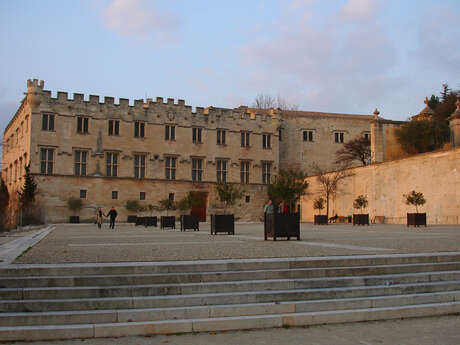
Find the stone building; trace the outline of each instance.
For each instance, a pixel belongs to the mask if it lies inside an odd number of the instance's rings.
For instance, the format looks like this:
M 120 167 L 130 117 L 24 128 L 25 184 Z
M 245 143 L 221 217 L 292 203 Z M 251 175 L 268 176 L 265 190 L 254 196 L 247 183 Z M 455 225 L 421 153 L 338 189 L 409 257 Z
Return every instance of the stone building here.
M 135 100 L 131 106 L 128 99 L 120 99 L 116 104 L 113 97 L 104 97 L 102 102 L 99 96 L 90 95 L 86 101 L 83 94 L 74 93 L 71 99 L 66 92 L 57 92 L 56 99 L 44 87 L 44 81 L 28 80 L 27 93 L 13 118 L 5 129 L 3 141 L 2 176 L 12 194 L 23 186 L 24 167 L 28 164 L 39 186 L 38 200 L 44 220 L 48 222 L 65 222 L 72 213 L 66 204 L 70 197 L 83 199 L 83 208 L 78 214 L 82 220 L 92 220 L 97 207 L 108 208 L 113 205 L 117 208 L 122 222 L 130 212 L 124 206 L 128 200 L 136 200 L 142 205 L 157 204 L 159 200 L 167 198 L 180 199 L 189 191 L 200 191 L 206 200 L 205 210 L 199 210 L 206 215 L 222 211 L 223 205 L 216 199 L 215 186 L 218 181 L 241 184 L 245 195 L 234 207 L 236 217 L 243 220 L 258 220 L 262 215 L 263 204 L 266 200 L 267 186 L 281 168 L 296 168 L 312 174 L 312 164 L 316 163 L 324 168 L 331 168 L 335 159 L 335 152 L 347 141 L 363 135 L 371 136 L 371 122 L 376 118 L 368 115 L 354 115 L 308 112 L 304 111 L 261 110 L 242 106 L 234 109 L 196 107 L 195 111 L 182 100 L 162 99 Z

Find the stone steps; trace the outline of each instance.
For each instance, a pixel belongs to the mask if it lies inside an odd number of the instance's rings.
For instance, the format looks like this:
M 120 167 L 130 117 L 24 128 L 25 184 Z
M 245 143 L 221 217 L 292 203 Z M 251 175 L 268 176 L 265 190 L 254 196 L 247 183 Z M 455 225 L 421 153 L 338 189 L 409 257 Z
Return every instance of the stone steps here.
M 119 322 L 115 323 L 39 326 L 0 327 L 0 340 L 4 342 L 22 340 L 26 341 L 63 339 L 117 337 L 140 335 L 167 334 L 197 332 L 222 331 L 311 325 L 369 321 L 429 316 L 456 314 L 460 312 L 460 302 L 441 303 L 381 308 L 372 308 L 316 312 L 276 314 L 215 318 L 189 319 L 139 322 Z
M 359 276 L 375 274 L 398 274 L 411 272 L 460 271 L 460 262 L 442 262 L 440 263 L 406 264 L 396 265 L 382 265 L 346 267 L 308 268 L 286 269 L 269 269 L 233 271 L 202 272 L 190 273 L 138 274 L 112 275 L 84 275 L 62 276 L 33 276 L 11 277 L 0 277 L 0 288 L 36 288 L 53 286 L 54 287 L 102 286 L 121 285 L 145 285 L 160 284 L 213 282 L 251 280 L 278 279 L 309 278 L 340 276 Z
M 460 302 L 460 291 L 438 292 L 401 295 L 329 299 L 257 303 L 178 307 L 154 308 L 122 309 L 61 311 L 5 313 L 0 313 L 0 326 L 31 326 L 36 325 L 105 323 L 154 321 L 197 318 L 245 316 L 267 314 L 340 310 L 391 307 L 396 306 L 456 302 Z
M 25 266 L 21 265 L 12 265 L 5 267 L 0 267 L 0 277 L 26 277 L 36 276 L 40 277 L 47 276 L 71 276 L 94 275 L 113 275 L 182 273 L 207 272 L 224 272 L 256 270 L 310 268 L 322 268 L 339 267 L 348 268 L 364 266 L 418 264 L 429 263 L 447 263 L 460 262 L 460 253 L 456 252 L 452 253 L 444 253 L 405 254 L 383 255 L 370 255 L 343 256 L 310 258 L 306 257 L 294 258 L 239 259 L 223 260 L 186 261 L 180 262 L 175 261 L 155 262 L 115 263 L 98 264 L 88 263 L 56 264 L 42 265 L 38 264 Z
M 191 283 L 162 284 L 140 285 L 99 286 L 79 287 L 54 287 L 32 288 L 6 288 L 0 290 L 0 297 L 3 301 L 12 300 L 66 299 L 75 298 L 79 299 L 90 298 L 160 296 L 191 294 L 203 294 L 214 293 L 282 290 L 313 289 L 323 288 L 384 285 L 392 281 L 399 285 L 413 283 L 443 281 L 460 281 L 460 271 L 444 271 L 440 272 L 432 272 L 360 276 L 312 278 L 252 280 L 215 282 Z
M 460 312 L 460 253 L 443 253 L 437 254 L 352 256 L 348 257 L 214 260 L 193 262 L 122 263 L 118 264 L 89 264 L 9 266 L 0 269 L 0 341 L 29 340 L 43 340 L 207 331 L 305 325 L 334 322 L 345 322 L 448 314 Z

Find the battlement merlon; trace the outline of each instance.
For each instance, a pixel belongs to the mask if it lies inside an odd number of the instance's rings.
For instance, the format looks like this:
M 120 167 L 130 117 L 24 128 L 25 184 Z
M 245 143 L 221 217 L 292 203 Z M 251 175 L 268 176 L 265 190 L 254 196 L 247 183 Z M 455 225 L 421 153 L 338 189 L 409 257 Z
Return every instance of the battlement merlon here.
M 246 106 L 241 106 L 238 108 L 223 108 L 211 106 L 204 108 L 198 106 L 193 114 L 191 105 L 186 105 L 185 100 L 181 99 L 177 99 L 177 104 L 175 98 L 170 98 L 156 97 L 155 101 L 151 98 L 135 99 L 131 107 L 127 98 L 120 98 L 118 104 L 115 103 L 115 98 L 110 96 L 88 95 L 88 101 L 85 101 L 85 96 L 81 93 L 73 93 L 73 98 L 69 98 L 69 92 L 57 91 L 56 98 L 52 97 L 52 93 L 48 90 L 44 90 L 44 82 L 37 79 L 30 79 L 26 81 L 28 87 L 27 98 L 28 102 L 34 102 L 35 109 L 39 110 L 38 105 L 52 101 L 56 101 L 64 106 L 67 102 L 69 106 L 73 103 L 78 103 L 84 106 L 97 105 L 101 107 L 100 111 L 104 112 L 105 105 L 112 111 L 114 106 L 127 111 L 130 109 L 141 109 L 145 111 L 150 110 L 156 111 L 155 107 L 165 107 L 165 109 L 172 107 L 179 107 L 184 111 L 198 117 L 212 118 L 214 119 L 219 118 L 222 120 L 238 119 L 251 120 L 257 122 L 265 122 L 271 118 L 275 118 L 279 115 L 277 111 L 272 109 L 270 114 L 255 114 L 251 109 Z
M 44 86 L 44 81 L 42 80 L 39 81 L 38 79 L 28 79 L 27 82 L 27 87 L 28 89 L 33 88 L 38 88 L 43 90 Z

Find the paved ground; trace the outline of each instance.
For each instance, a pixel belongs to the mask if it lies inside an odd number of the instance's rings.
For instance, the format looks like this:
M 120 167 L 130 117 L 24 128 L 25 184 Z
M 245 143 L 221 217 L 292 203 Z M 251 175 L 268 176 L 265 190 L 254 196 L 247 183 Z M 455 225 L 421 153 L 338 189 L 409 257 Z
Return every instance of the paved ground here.
M 372 345 L 460 345 L 460 316 L 444 316 L 442 317 L 357 323 L 281 329 L 272 329 L 228 332 L 188 334 L 165 336 L 139 337 L 109 338 L 99 339 L 34 342 L 14 342 L 8 344 L 40 345 L 160 345 L 267 345 Z
M 111 230 L 105 225 L 101 231 L 93 224 L 79 225 L 56 225 L 51 233 L 14 262 L 20 264 L 37 264 L 78 262 L 162 261 L 208 259 L 282 257 L 320 256 L 373 254 L 460 251 L 460 225 L 445 226 L 432 226 L 414 229 L 401 225 L 374 225 L 362 227 L 355 227 L 349 224 L 336 224 L 325 226 L 317 226 L 310 224 L 301 224 L 301 241 L 272 240 L 264 241 L 263 234 L 263 225 L 259 223 L 237 223 L 235 236 L 223 234 L 211 235 L 209 223 L 202 223 L 200 232 L 187 231 L 182 233 L 178 230 L 138 227 L 128 224 L 118 224 L 115 230 Z
M 0 235 L 0 255 L 4 250 L 10 258 L 13 251 L 7 247 L 19 243 L 17 253 L 27 249 L 28 242 L 40 241 L 13 262 L 18 264 L 39 263 L 151 261 L 265 257 L 319 256 L 429 252 L 460 251 L 460 226 L 432 226 L 416 229 L 398 225 L 372 225 L 368 227 L 354 227 L 348 224 L 337 224 L 325 226 L 301 224 L 301 241 L 263 241 L 263 225 L 259 223 L 238 223 L 235 236 L 221 235 L 211 236 L 209 224 L 201 224 L 201 232 L 182 232 L 178 230 L 161 230 L 157 228 L 146 228 L 125 224 L 117 225 L 116 230 L 109 230 L 106 225 L 102 231 L 91 225 L 57 225 L 36 231 L 26 231 Z M 173 345 L 205 345 L 218 344 L 239 345 L 327 344 L 349 345 L 354 344 L 405 344 L 409 345 L 460 344 L 460 315 L 439 317 L 318 326 L 304 328 L 274 329 L 246 331 L 191 334 L 166 336 L 114 338 L 81 340 L 10 343 L 34 345 L 73 345 L 77 344 L 94 345 L 110 344 L 125 345 L 166 344 Z

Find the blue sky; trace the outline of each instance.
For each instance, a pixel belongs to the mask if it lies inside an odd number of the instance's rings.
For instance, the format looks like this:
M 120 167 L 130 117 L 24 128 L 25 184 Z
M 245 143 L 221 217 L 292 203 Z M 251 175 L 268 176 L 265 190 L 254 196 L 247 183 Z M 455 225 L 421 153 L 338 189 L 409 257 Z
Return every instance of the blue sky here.
M 310 0 L 270 1 L 106 0 L 59 1 L 47 0 L 2 0 L 0 4 L 0 70 L 0 129 L 4 128 L 16 110 L 26 90 L 26 80 L 32 78 L 44 79 L 47 90 L 74 92 L 135 99 L 161 97 L 182 98 L 191 106 L 237 107 L 241 105 L 250 105 L 258 93 L 280 96 L 303 110 L 349 113 L 370 114 L 377 107 L 384 118 L 404 120 L 422 110 L 424 97 L 440 91 L 442 82 L 460 90 L 460 0 Z

